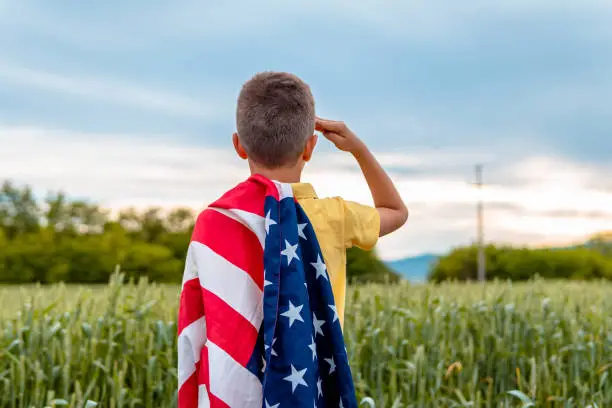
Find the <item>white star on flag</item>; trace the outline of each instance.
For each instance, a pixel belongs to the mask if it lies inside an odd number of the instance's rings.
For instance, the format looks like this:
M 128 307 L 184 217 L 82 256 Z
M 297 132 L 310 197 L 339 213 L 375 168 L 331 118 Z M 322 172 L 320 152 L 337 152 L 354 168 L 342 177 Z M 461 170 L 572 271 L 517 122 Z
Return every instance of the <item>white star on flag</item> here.
M 267 401 L 266 399 L 265 404 L 266 408 L 279 408 L 280 404 L 281 403 L 273 404 L 275 405 L 270 405 Z
M 270 226 L 275 225 L 278 223 L 270 217 L 271 212 L 269 210 L 265 218 L 265 225 L 266 235 L 267 233 L 268 235 Z
M 331 374 L 335 371 L 336 365 L 334 361 L 333 356 L 332 357 L 328 359 L 323 359 L 330 365 L 330 369 L 329 374 Z
M 322 389 L 322 381 L 320 377 L 317 382 L 318 396 L 318 397 L 322 397 L 323 396 Z
M 292 393 L 294 392 L 298 385 L 302 385 L 308 387 L 307 383 L 305 382 L 304 378 L 303 378 L 307 370 L 306 368 L 298 371 L 292 364 L 291 366 L 291 375 L 288 376 L 283 379 L 286 381 L 291 382 L 292 386 Z
M 264 373 L 266 368 L 267 362 L 266 364 L 266 360 L 262 355 L 262 359 L 263 365 L 261 371 L 263 373 Z
M 287 257 L 287 264 L 290 265 L 292 260 L 295 258 L 295 259 L 299 260 L 299 258 L 296 253 L 298 246 L 297 244 L 293 245 L 290 244 L 289 241 L 285 240 L 285 248 L 282 252 L 281 250 L 281 255 L 283 255 Z
M 272 284 L 273 283 L 269 281 L 264 278 L 264 289 L 267 286 Z M 266 276 L 266 272 L 264 268 L 263 274 L 264 272 L 264 277 Z
M 344 408 L 342 400 L 342 398 L 340 398 L 339 404 L 339 408 Z
M 321 328 L 324 323 L 325 325 L 325 321 L 323 320 L 318 320 L 314 312 L 313 313 L 313 323 L 315 331 L 315 337 L 318 333 L 319 334 L 322 336 L 324 336 L 324 334 Z
M 300 312 L 302 310 L 303 306 L 304 305 L 294 306 L 291 301 L 289 301 L 289 309 L 281 314 L 283 316 L 287 317 L 289 320 L 289 326 L 290 328 L 295 321 L 296 320 L 300 320 L 298 321 L 304 322 L 303 318 L 301 317 Z
M 334 312 L 334 316 L 333 321 L 334 322 L 339 319 L 338 313 L 337 311 L 337 307 L 334 305 L 328 305 L 329 308 Z
M 318 254 L 317 257 L 317 262 L 315 263 L 311 263 L 311 264 L 316 270 L 316 278 L 318 278 L 322 276 L 326 279 L 327 279 L 326 266 L 324 262 L 322 260 L 320 254 Z
M 313 337 L 311 335 L 311 344 L 308 346 L 311 350 L 312 351 L 313 361 L 316 359 L 316 344 Z
M 304 229 L 307 225 L 307 223 L 303 223 L 305 224 L 298 224 L 298 233 L 299 237 L 305 240 L 307 240 L 307 238 L 305 234 L 304 233 Z
M 266 350 L 271 347 L 271 355 L 274 356 L 278 356 L 273 347 L 277 339 L 275 338 L 273 338 L 271 346 L 265 345 L 265 350 Z

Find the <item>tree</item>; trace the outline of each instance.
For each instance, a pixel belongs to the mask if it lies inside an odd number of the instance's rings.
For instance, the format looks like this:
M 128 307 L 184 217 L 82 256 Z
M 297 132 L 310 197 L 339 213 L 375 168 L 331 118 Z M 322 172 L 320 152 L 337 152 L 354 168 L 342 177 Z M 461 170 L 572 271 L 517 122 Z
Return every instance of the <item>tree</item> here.
M 29 186 L 24 187 L 20 189 L 14 186 L 9 181 L 5 181 L 0 190 L 0 217 L 6 234 L 9 239 L 13 239 L 16 235 L 37 231 L 40 227 L 40 210 Z
M 583 246 L 572 248 L 560 248 L 538 249 L 503 247 L 490 245 L 485 249 L 486 267 L 486 275 L 489 280 L 496 279 L 521 281 L 530 279 L 537 275 L 543 278 L 552 279 L 612 279 L 612 258 L 589 246 Z M 429 280 L 436 282 L 447 280 L 477 280 L 477 250 L 475 246 L 456 248 L 445 256 L 440 258 L 429 273 Z
M 595 235 L 588 241 L 585 246 L 589 247 L 599 252 L 605 256 L 612 257 L 612 231 L 605 231 L 607 232 L 602 232 Z
M 350 282 L 354 283 L 377 282 L 381 283 L 396 282 L 399 280 L 399 276 L 393 272 L 382 262 L 381 262 L 373 251 L 366 251 L 354 247 L 347 250 L 347 276 Z
M 147 242 L 152 243 L 157 241 L 166 231 L 164 220 L 160 213 L 162 209 L 155 207 L 154 208 L 150 208 L 144 211 L 140 218 L 141 220 L 141 230 L 142 238 Z
M 158 208 L 150 208 L 140 212 L 132 208 L 121 211 L 116 219 L 110 219 L 108 211 L 95 204 L 80 200 L 72 200 L 63 192 L 48 194 L 39 208 L 29 187 L 18 188 L 6 181 L 0 191 L 0 282 L 34 282 L 49 283 L 58 281 L 92 283 L 105 283 L 118 264 L 129 277 L 147 277 L 154 281 L 180 282 L 195 217 L 194 211 L 187 208 L 177 208 L 165 214 Z M 349 280 L 360 282 L 372 281 L 385 282 L 399 279 L 376 256 L 374 252 L 353 248 L 347 252 L 347 272 Z
M 186 233 L 190 231 L 193 227 L 195 222 L 195 214 L 193 210 L 188 208 L 176 208 L 169 213 L 165 221 L 165 226 L 168 231 L 174 233 Z
M 80 233 L 101 233 L 105 224 L 108 220 L 108 210 L 102 210 L 98 205 L 89 203 L 84 201 L 73 201 L 70 206 L 69 209 L 70 218 L 72 226 Z
M 71 224 L 71 219 L 69 207 L 70 205 L 66 196 L 63 192 L 49 194 L 45 200 L 46 208 L 43 213 L 48 227 L 55 231 L 63 231 L 69 228 Z

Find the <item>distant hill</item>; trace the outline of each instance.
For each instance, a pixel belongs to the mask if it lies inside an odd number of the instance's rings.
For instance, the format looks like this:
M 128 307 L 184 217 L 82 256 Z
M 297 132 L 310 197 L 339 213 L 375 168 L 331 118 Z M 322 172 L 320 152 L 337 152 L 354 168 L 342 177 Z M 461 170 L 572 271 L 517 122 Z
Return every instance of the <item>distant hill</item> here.
M 422 282 L 426 281 L 428 272 L 432 263 L 436 261 L 439 257 L 439 255 L 429 254 L 424 254 L 418 256 L 410 257 L 394 261 L 387 262 L 387 266 L 409 281 Z

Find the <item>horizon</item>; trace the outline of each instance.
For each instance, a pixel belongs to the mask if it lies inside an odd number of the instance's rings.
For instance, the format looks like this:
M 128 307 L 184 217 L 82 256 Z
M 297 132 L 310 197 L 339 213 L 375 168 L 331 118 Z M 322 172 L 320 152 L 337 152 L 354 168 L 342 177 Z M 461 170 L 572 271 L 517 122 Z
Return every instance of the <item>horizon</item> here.
M 554 241 L 544 242 L 532 245 L 524 244 L 516 244 L 510 243 L 511 247 L 517 248 L 524 247 L 532 249 L 562 248 L 582 245 L 589 240 L 598 237 L 603 237 L 612 238 L 612 230 L 600 230 L 593 233 L 575 239 L 570 241 Z M 117 221 L 121 211 L 130 210 L 135 210 L 138 214 L 154 208 L 158 208 L 162 217 L 167 216 L 173 209 L 186 208 L 191 209 L 196 217 L 205 207 L 199 209 L 191 207 L 183 207 L 179 206 L 169 207 L 158 207 L 145 205 L 140 207 L 134 206 L 115 208 L 108 208 L 103 206 L 99 206 L 100 210 L 106 213 L 110 221 Z M 433 252 L 433 251 L 417 253 L 397 258 L 383 258 L 382 260 L 387 263 L 394 263 L 417 258 L 428 257 L 432 257 L 437 258 L 445 255 L 456 248 L 467 245 L 476 244 L 476 242 L 470 242 L 451 247 L 446 252 Z M 92 205 L 100 205 L 96 201 L 92 201 L 87 197 L 76 197 L 71 195 L 66 191 L 47 191 L 47 194 L 55 194 L 62 193 L 66 194 L 66 199 L 70 202 L 82 200 Z M 7 182 L 18 188 L 32 188 L 33 186 L 27 184 L 19 185 L 12 184 L 13 180 L 0 180 L 0 183 Z M 43 209 L 46 205 L 42 196 L 35 196 L 33 197 Z M 489 241 L 484 245 L 504 245 L 509 243 L 501 242 Z
M 197 211 L 248 176 L 248 168 L 233 154 L 234 104 L 241 85 L 257 72 L 269 69 L 294 72 L 311 85 L 320 116 L 344 121 L 370 146 L 396 183 L 411 213 L 406 226 L 381 240 L 376 250 L 384 261 L 428 253 L 445 253 L 451 248 L 474 241 L 476 234 L 476 201 L 484 200 L 485 241 L 534 247 L 552 243 L 575 242 L 612 226 L 612 124 L 612 56 L 604 50 L 612 48 L 612 3 L 596 0 L 572 4 L 516 0 L 490 4 L 481 0 L 461 2 L 439 0 L 425 4 L 392 1 L 351 3 L 344 0 L 288 4 L 274 0 L 265 3 L 211 4 L 188 0 L 122 4 L 114 0 L 103 5 L 0 0 L 0 163 L 0 177 L 31 186 L 39 197 L 49 191 L 65 191 L 69 197 L 85 198 L 115 211 L 124 207 L 185 206 Z M 313 183 L 320 197 L 335 195 L 371 205 L 367 187 L 350 156 L 337 152 L 321 137 L 303 180 Z M 473 187 L 475 164 L 484 164 L 484 187 L 480 193 Z

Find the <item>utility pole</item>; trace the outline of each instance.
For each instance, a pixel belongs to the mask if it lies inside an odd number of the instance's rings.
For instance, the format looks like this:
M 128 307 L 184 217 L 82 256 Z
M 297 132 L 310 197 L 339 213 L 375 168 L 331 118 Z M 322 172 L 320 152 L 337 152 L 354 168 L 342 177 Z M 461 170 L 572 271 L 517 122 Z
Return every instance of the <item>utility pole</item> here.
M 485 273 L 486 269 L 485 265 L 484 242 L 483 202 L 481 193 L 483 182 L 483 166 L 479 164 L 475 167 L 476 173 L 476 184 L 478 191 L 477 214 L 477 232 L 478 254 L 478 280 L 481 282 L 485 282 L 486 278 Z

